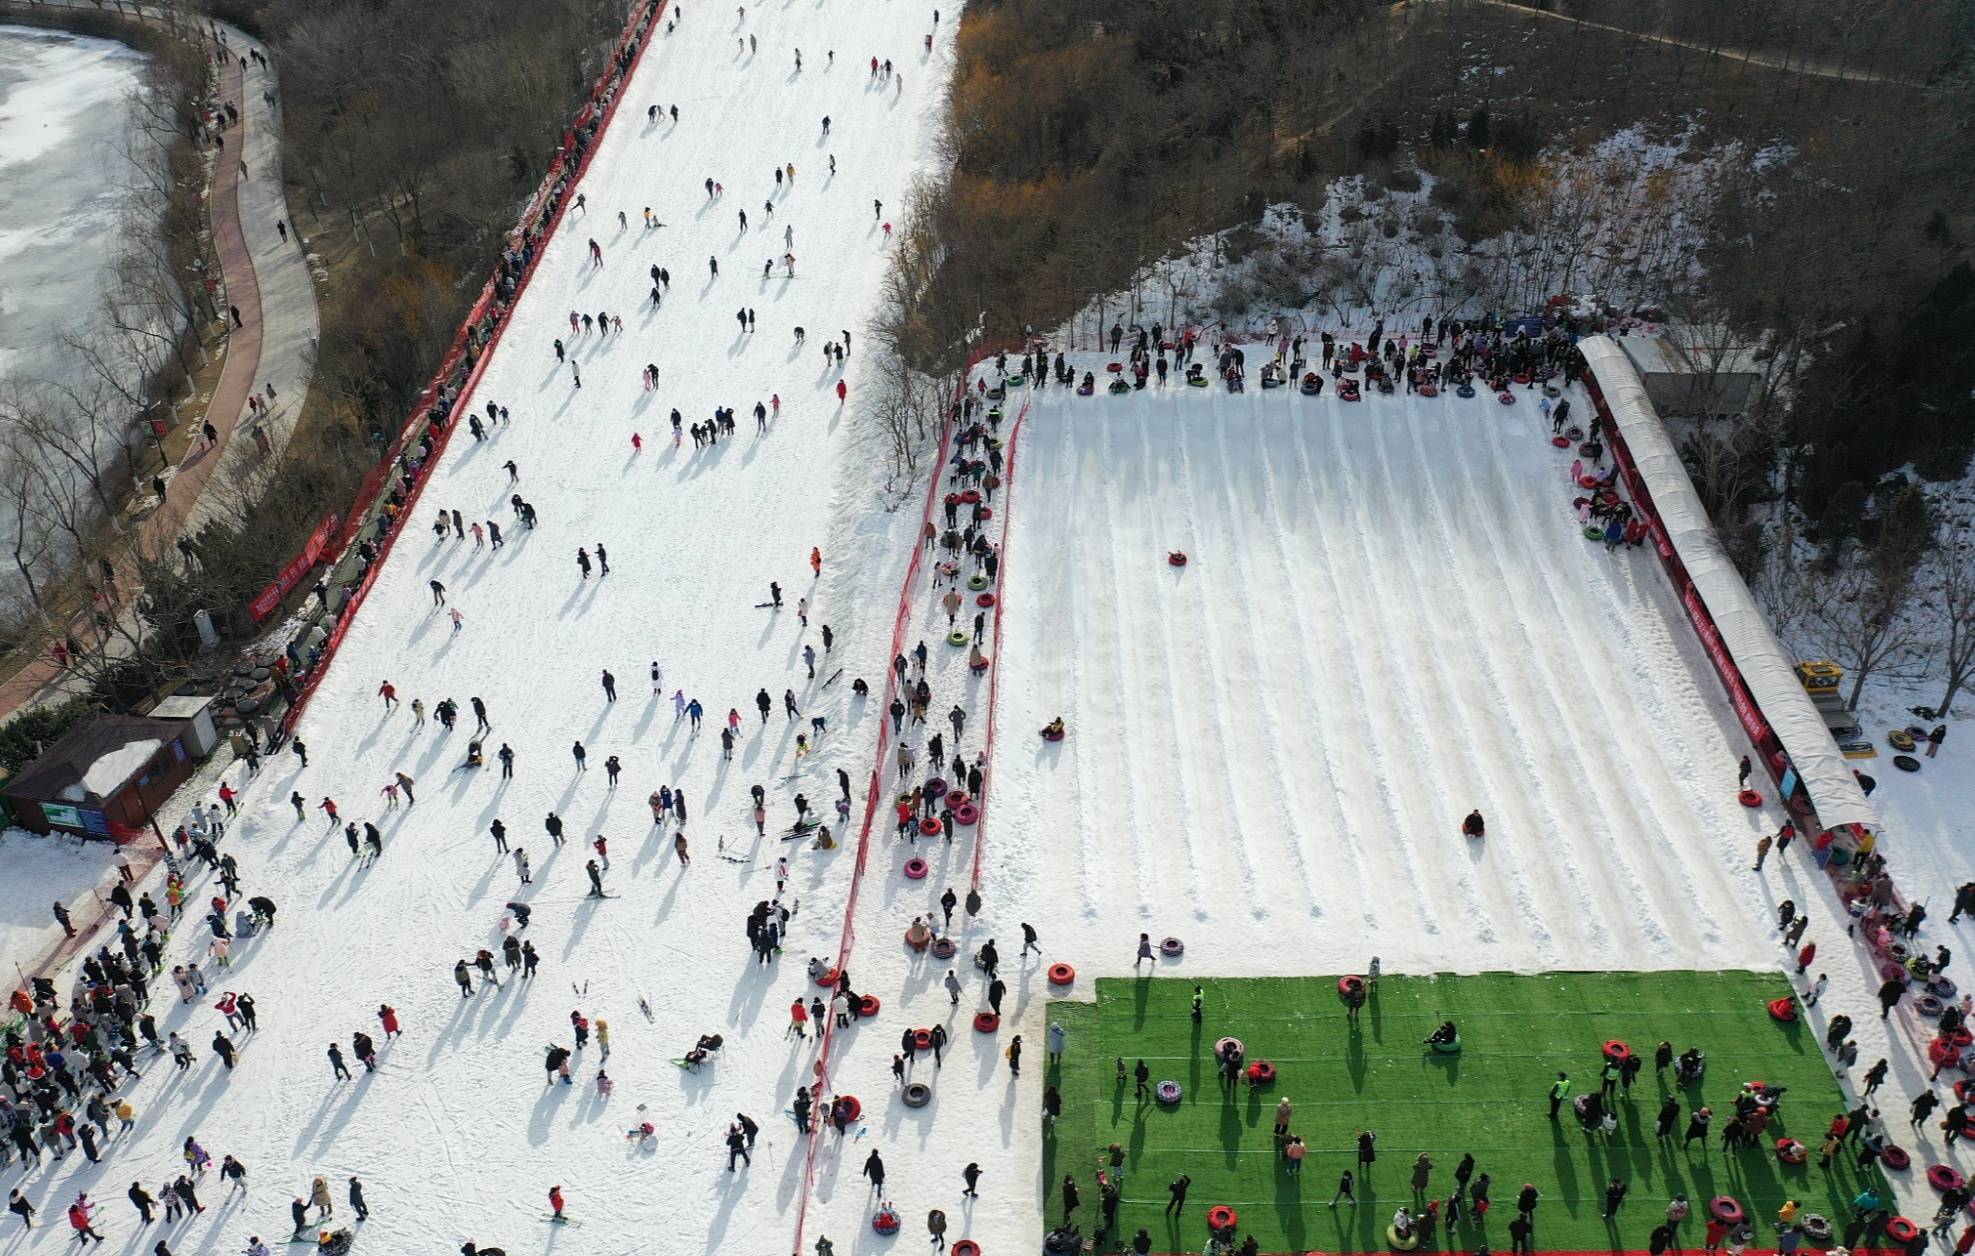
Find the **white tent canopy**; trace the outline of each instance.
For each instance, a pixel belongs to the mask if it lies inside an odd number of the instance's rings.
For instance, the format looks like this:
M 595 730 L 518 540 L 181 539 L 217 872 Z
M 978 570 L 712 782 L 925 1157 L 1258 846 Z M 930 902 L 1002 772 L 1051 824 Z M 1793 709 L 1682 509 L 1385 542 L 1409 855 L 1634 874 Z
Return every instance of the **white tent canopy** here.
M 1613 339 L 1593 335 L 1579 344 L 1650 496 L 1663 529 L 1718 630 L 1753 699 L 1785 749 L 1824 828 L 1856 824 L 1878 831 L 1879 819 L 1797 677 L 1792 660 L 1777 639 L 1745 583 L 1722 548 L 1672 440 L 1647 397 L 1645 388 L 1628 357 Z

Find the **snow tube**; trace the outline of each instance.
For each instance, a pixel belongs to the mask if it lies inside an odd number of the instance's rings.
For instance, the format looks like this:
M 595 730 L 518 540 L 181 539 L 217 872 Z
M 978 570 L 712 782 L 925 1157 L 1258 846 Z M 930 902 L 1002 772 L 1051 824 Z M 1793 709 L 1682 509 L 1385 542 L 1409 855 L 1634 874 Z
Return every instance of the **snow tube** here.
M 937 802 L 948 793 L 948 785 L 943 778 L 933 777 L 924 784 L 924 794 Z
M 1585 434 L 1583 429 L 1574 424 L 1566 429 L 1564 434 L 1568 440 L 1573 441 L 1581 440 Z
M 1512 376 L 1515 383 L 1526 386 L 1532 383 L 1532 376 L 1526 372 L 1519 372 Z
M 1738 800 L 1744 807 L 1757 808 L 1763 805 L 1763 796 L 1756 790 L 1745 788 L 1738 792 Z
M 1238 1213 L 1232 1207 L 1225 1205 L 1216 1205 L 1208 1210 L 1207 1221 L 1211 1231 L 1227 1230 L 1236 1227 L 1238 1223 Z
M 1515 403 L 1515 396 L 1510 392 L 1504 391 L 1498 394 L 1498 403 L 1505 405 L 1510 405 Z
M 1592 489 L 1598 487 L 1598 481 L 1596 477 L 1588 474 L 1581 474 L 1578 479 L 1577 483 L 1579 488 L 1586 489 Z
M 971 635 L 967 630 L 956 629 L 948 634 L 947 639 L 950 646 L 959 647 L 964 647 L 970 644 L 972 639 Z
M 1915 738 L 1904 730 L 1897 729 L 1890 732 L 1887 739 L 1890 745 L 1897 750 L 1905 752 L 1913 751 L 1916 747 Z
M 989 1011 L 983 1011 L 976 1014 L 973 1019 L 973 1027 L 977 1032 L 986 1033 L 994 1033 L 998 1028 L 1000 1022 L 997 1014 Z
M 957 952 L 957 946 L 950 938 L 940 937 L 933 942 L 931 949 L 934 956 L 942 960 L 951 960 Z
M 1767 1006 L 1769 1014 L 1776 1021 L 1786 1023 L 1795 1022 L 1798 1018 L 1797 1008 L 1794 998 L 1786 995 L 1770 1001 Z
M 881 1003 L 876 995 L 864 994 L 860 999 L 859 1016 L 866 1018 L 874 1017 L 880 1011 Z
M 874 1231 L 881 1235 L 888 1236 L 895 1235 L 900 1229 L 900 1219 L 897 1213 L 889 1207 L 881 1207 L 873 1216 L 871 1224 Z
M 1347 975 L 1339 979 L 1337 986 L 1340 999 L 1348 1005 L 1355 1006 L 1362 1003 L 1366 996 L 1366 984 L 1363 976 Z
M 922 835 L 930 837 L 943 835 L 944 828 L 940 820 L 933 817 L 926 817 L 919 822 L 919 830 Z
M 1921 1015 L 1929 1019 L 1937 1018 L 1945 1008 L 1943 1001 L 1932 994 L 1923 994 L 1916 999 L 1914 1005 L 1916 1011 Z
M 1884 1167 L 1897 1171 L 1903 1171 L 1911 1167 L 1911 1155 L 1903 1148 L 1896 1145 L 1887 1145 L 1881 1152 L 1881 1162 Z
M 1926 983 L 1926 989 L 1929 994 L 1944 1001 L 1954 999 L 1958 992 L 1958 988 L 1952 980 L 1938 975 Z
M 1800 1166 L 1807 1162 L 1807 1148 L 1800 1141 L 1786 1137 L 1777 1139 L 1775 1146 L 1776 1153 L 1780 1162 L 1787 1165 Z
M 1171 551 L 1168 555 L 1168 560 L 1170 566 L 1177 567 L 1184 567 L 1188 561 L 1188 556 L 1182 551 Z
M 1884 1230 L 1886 1237 L 1903 1246 L 1916 1238 L 1920 1233 L 1919 1228 L 1909 1219 L 1903 1216 L 1895 1216 L 1885 1224 Z
M 971 826 L 979 820 L 979 810 L 972 802 L 962 804 L 956 808 L 954 816 L 956 824 L 963 826 Z
M 1952 1167 L 1945 1164 L 1934 1164 L 1926 1170 L 1927 1183 L 1938 1192 L 1945 1193 L 1952 1190 L 1959 1190 L 1966 1184 L 1964 1176 Z
M 839 973 L 837 967 L 830 967 L 822 976 L 818 978 L 816 984 L 820 987 L 829 987 L 836 984 Z
M 1245 1054 L 1245 1044 L 1239 1039 L 1232 1036 L 1224 1036 L 1216 1041 L 1215 1050 L 1216 1058 L 1226 1058 L 1230 1047 L 1237 1056 Z
M 1337 389 L 1337 395 L 1340 400 L 1351 402 L 1355 402 L 1361 399 L 1360 389 L 1357 381 L 1348 379 L 1340 382 Z
M 1182 1097 L 1182 1086 L 1176 1081 L 1168 1079 L 1160 1081 L 1156 1086 L 1154 1092 L 1157 1102 L 1163 1105 L 1170 1106 L 1177 1105 Z
M 977 606 L 984 609 L 993 607 L 996 603 L 996 598 L 994 594 L 985 592 L 978 595 L 975 600 Z
M 1040 735 L 1047 742 L 1061 742 L 1064 738 L 1065 734 L 1061 732 L 1051 733 L 1045 732 Z
M 968 583 L 969 589 L 977 593 L 987 590 L 992 583 L 985 574 L 978 573 L 969 578 Z
M 1118 374 L 1123 372 L 1124 367 L 1122 362 L 1112 361 L 1106 365 L 1105 370 L 1109 373 Z
M 1094 392 L 1094 385 L 1090 384 L 1079 384 L 1075 390 L 1078 396 L 1091 396 Z
M 1568 448 L 1570 443 L 1569 439 L 1561 435 L 1552 438 L 1551 442 L 1554 447 L 1561 448 Z
M 915 1050 L 920 1051 L 930 1050 L 932 1045 L 931 1031 L 927 1029 L 919 1029 L 914 1031 L 913 1038 Z
M 1420 1232 L 1416 1227 L 1409 1238 L 1400 1239 L 1396 1226 L 1388 1225 L 1386 1235 L 1389 1247 L 1396 1251 L 1416 1251 L 1421 1241 Z
M 1248 1064 L 1246 1072 L 1248 1081 L 1253 1085 L 1260 1086 L 1272 1084 L 1276 1078 L 1276 1069 L 1272 1062 L 1265 1060 L 1259 1060 Z
M 959 494 L 961 504 L 972 505 L 981 501 L 981 493 L 976 489 L 969 488 Z
M 1419 396 L 1427 398 L 1432 398 L 1438 396 L 1438 390 L 1437 386 L 1430 382 L 1419 384 L 1416 391 Z
M 1107 392 L 1112 395 L 1124 395 L 1132 391 L 1132 386 L 1121 377 L 1112 380 L 1107 387 Z
M 1711 1199 L 1708 1206 L 1709 1215 L 1719 1222 L 1731 1228 L 1743 1224 L 1746 1219 L 1746 1214 L 1741 1204 L 1733 1196 L 1719 1195 Z
M 1184 945 L 1181 939 L 1175 936 L 1170 936 L 1163 939 L 1160 944 L 1160 951 L 1165 957 L 1174 958 L 1181 956 L 1184 952 Z
M 907 879 L 916 880 L 923 880 L 928 874 L 929 868 L 925 860 L 916 857 L 907 861 L 902 869 L 903 874 Z M 938 822 L 929 820 L 925 823 L 933 823 L 937 829 Z
M 1919 771 L 1920 766 L 1919 761 L 1911 756 L 1902 754 L 1893 756 L 1892 762 L 1897 769 L 1910 773 Z
M 951 1256 L 980 1256 L 981 1250 L 979 1244 L 970 1239 L 963 1239 L 952 1243 L 950 1250 Z
M 1471 399 L 1476 395 L 1476 391 L 1472 385 L 1464 382 L 1457 387 L 1456 391 L 1458 396 L 1464 399 Z
M 947 506 L 957 506 L 960 502 L 960 495 L 957 493 L 948 493 L 944 495 L 943 504 Z
M 1203 375 L 1198 377 L 1188 377 L 1185 382 L 1189 387 L 1206 387 L 1209 382 Z
M 1594 541 L 1602 539 L 1603 535 L 1603 530 L 1595 525 L 1586 525 L 1582 531 L 1585 539 Z
M 1434 1041 L 1429 1044 L 1432 1052 L 1440 1054 L 1459 1054 L 1463 1048 L 1458 1035 L 1452 1042 Z
M 853 1095 L 839 1095 L 847 1107 L 847 1120 L 854 1121 L 861 1116 L 861 1102 Z
M 909 928 L 903 936 L 906 944 L 916 951 L 924 951 L 930 942 L 930 938 L 915 944 L 912 940 Z
M 1615 1039 L 1604 1042 L 1602 1050 L 1603 1056 L 1606 1060 L 1622 1064 L 1632 1056 L 1629 1047 L 1624 1041 Z
M 1828 1218 L 1816 1213 L 1800 1214 L 1798 1224 L 1806 1239 L 1815 1244 L 1821 1246 L 1831 1243 L 1833 1235 L 1832 1227 Z
M 1058 963 L 1050 966 L 1048 970 L 1047 977 L 1050 984 L 1058 986 L 1066 986 L 1072 984 L 1075 979 L 1075 971 L 1073 967 L 1065 963 Z
M 945 794 L 943 800 L 945 805 L 957 809 L 964 805 L 970 800 L 968 794 L 963 790 L 948 790 Z

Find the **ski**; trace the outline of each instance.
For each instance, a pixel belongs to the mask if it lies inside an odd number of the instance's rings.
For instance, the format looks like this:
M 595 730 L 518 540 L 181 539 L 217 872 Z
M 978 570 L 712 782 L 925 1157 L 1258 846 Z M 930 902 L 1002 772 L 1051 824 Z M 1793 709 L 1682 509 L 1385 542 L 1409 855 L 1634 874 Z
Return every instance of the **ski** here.
M 821 687 L 826 689 L 842 676 L 844 669 L 841 667 L 825 681 Z

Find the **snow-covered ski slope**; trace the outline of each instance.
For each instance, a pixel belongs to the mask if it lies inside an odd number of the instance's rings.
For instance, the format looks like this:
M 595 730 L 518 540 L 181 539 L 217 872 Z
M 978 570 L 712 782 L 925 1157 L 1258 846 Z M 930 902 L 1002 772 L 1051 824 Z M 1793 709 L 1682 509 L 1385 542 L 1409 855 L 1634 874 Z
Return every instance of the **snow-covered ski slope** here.
M 735 6 L 692 4 L 675 32 L 657 32 L 580 190 L 587 208 L 566 217 L 469 406 L 498 402 L 513 418 L 482 444 L 458 432 L 299 729 L 310 764 L 284 753 L 262 770 L 224 847 L 241 861 L 245 894 L 269 893 L 282 907 L 273 932 L 242 943 L 211 985 L 254 992 L 261 1022 L 231 1074 L 213 1058 L 210 1000 L 181 1008 L 166 980 L 153 1008 L 200 1056 L 190 1074 L 155 1061 L 130 1092 L 140 1127 L 97 1168 L 72 1155 L 24 1184 L 44 1214 L 9 1250 L 58 1251 L 70 1240 L 60 1209 L 87 1188 L 113 1250 L 148 1251 L 164 1230 L 141 1230 L 123 1191 L 179 1172 L 184 1138 L 247 1163 L 252 1189 L 239 1201 L 208 1176 L 205 1214 L 170 1235 L 173 1251 L 234 1254 L 256 1233 L 281 1251 L 292 1199 L 323 1174 L 346 1224 L 345 1179 L 361 1174 L 371 1210 L 356 1250 L 401 1256 L 448 1255 L 469 1238 L 513 1252 L 786 1251 L 803 1165 L 786 1107 L 814 1052 L 784 1037 L 790 999 L 811 994 L 800 957 L 836 950 L 849 857 L 776 840 L 799 789 L 828 814 L 838 766 L 868 774 L 871 723 L 849 704 L 851 676 L 882 677 L 904 556 L 882 525 L 847 552 L 874 506 L 882 465 L 855 440 L 822 347 L 850 329 L 849 404 L 861 401 L 863 337 L 887 259 L 873 198 L 893 206 L 924 167 L 956 10 L 934 29 L 929 5 L 890 0 Z M 533 984 L 459 997 L 453 962 L 501 944 L 503 904 L 520 890 L 542 966 Z M 750 904 L 774 896 L 773 860 L 793 861 L 790 958 L 753 969 L 742 927 Z M 571 1010 L 609 1021 L 614 1094 L 597 1096 L 598 1045 L 577 1058 L 574 1087 L 544 1089 L 543 1047 L 572 1044 Z M 685 789 L 692 865 L 683 871 L 644 802 L 663 783 Z M 360 867 L 317 806 L 323 797 L 383 830 L 383 859 Z M 668 410 L 703 423 L 718 404 L 735 408 L 739 431 L 708 451 L 671 445 Z M 363 1029 L 379 1041 L 381 1070 L 334 1083 L 324 1048 Z M 500 552 L 430 534 L 438 508 L 502 524 Z M 738 1110 L 761 1124 L 751 1170 L 727 1176 L 723 1132 Z M 597 833 L 609 837 L 608 900 L 586 900 L 585 860 Z M 570 309 L 622 314 L 623 337 L 570 338 Z M 477 694 L 488 706 L 487 767 L 462 771 Z M 204 957 L 205 929 L 191 912 L 173 939 L 167 965 Z M 497 817 L 534 859 L 529 887 L 488 835 Z M 727 1047 L 698 1073 L 673 1065 L 704 1031 L 724 1034 Z M 414 725 L 410 701 L 461 703 L 458 729 Z M 810 683 L 799 654 L 830 622 L 837 647 Z M 798 765 L 793 740 L 820 713 L 831 723 L 822 751 Z M 705 703 L 704 731 L 694 739 L 668 700 L 676 689 Z M 416 778 L 417 805 L 390 810 L 380 790 L 400 770 Z M 545 1192 L 558 1183 L 581 1230 L 551 1230 Z M 745 717 L 732 762 L 723 761 L 717 732 L 730 707 Z M 582 579 L 575 553 L 602 542 L 612 572 Z M 755 840 L 748 785 L 768 789 L 768 838 Z M 642 1103 L 658 1134 L 646 1152 L 625 1143 Z M 869 76 L 874 53 L 904 70 L 903 92 Z M 404 1037 L 386 1044 L 375 1013 L 387 1001 L 399 1011 Z M 663 309 L 647 303 L 652 263 L 672 272 Z M 427 587 L 436 578 L 465 618 L 458 635 Z M 566 819 L 569 845 L 555 851 L 541 824 L 552 808 Z M 759 437 L 751 408 L 777 393 L 783 409 Z M 582 367 L 580 391 L 551 348 L 560 336 Z M 516 750 L 515 779 L 502 782 L 494 755 L 504 741 Z M 516 491 L 540 512 L 530 533 L 509 509 Z M 678 104 L 679 122 L 647 125 L 646 107 Z M 625 765 L 619 788 L 608 789 L 603 762 L 614 753 Z M 388 678 L 404 705 L 387 715 L 376 690 Z M 752 699 L 765 686 L 776 704 L 764 729 Z M 785 719 L 781 695 L 792 687 L 804 718 Z M 736 309 L 754 309 L 758 330 L 739 335 Z M 652 696 L 647 670 L 661 663 L 665 699 Z M 588 772 L 574 773 L 571 744 L 588 747 Z M 616 674 L 618 701 L 604 702 L 602 669 Z M 661 370 L 656 392 L 640 388 L 646 362 Z M 789 162 L 796 180 L 778 191 L 772 172 Z M 786 608 L 761 609 L 779 580 Z M 646 205 L 666 226 L 644 231 Z
M 1126 965 L 1138 931 L 1185 940 L 1188 964 L 1218 971 L 1353 971 L 1377 954 L 1398 970 L 1766 965 L 1746 916 L 1749 848 L 1763 818 L 1737 806 L 1732 785 L 1741 740 L 1645 550 L 1606 551 L 1580 537 L 1570 510 L 1569 456 L 1553 448 L 1529 392 L 1515 406 L 1449 397 L 1304 398 L 1291 388 L 1231 395 L 1216 387 L 1083 399 L 1056 390 L 1037 396 L 1020 440 L 1008 554 L 996 800 L 985 859 L 995 895 L 1057 901 L 1059 945 Z M 1060 714 L 1071 732 L 1060 746 L 1040 742 L 1035 729 Z M 1458 829 L 1471 807 L 1485 813 L 1487 838 L 1471 843 Z

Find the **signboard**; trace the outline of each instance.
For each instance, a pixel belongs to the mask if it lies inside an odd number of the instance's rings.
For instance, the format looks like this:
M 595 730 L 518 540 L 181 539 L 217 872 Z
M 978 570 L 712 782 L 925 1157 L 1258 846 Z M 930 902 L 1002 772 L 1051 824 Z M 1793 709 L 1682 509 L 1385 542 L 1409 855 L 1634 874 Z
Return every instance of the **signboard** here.
M 249 605 L 250 614 L 256 623 L 263 622 L 273 613 L 283 599 L 297 586 L 320 558 L 331 537 L 335 535 L 339 522 L 338 513 L 331 511 L 312 533 L 301 551 L 282 571 Z
M 85 826 L 80 810 L 72 806 L 43 802 L 40 806 L 48 823 L 53 826 L 80 829 Z

